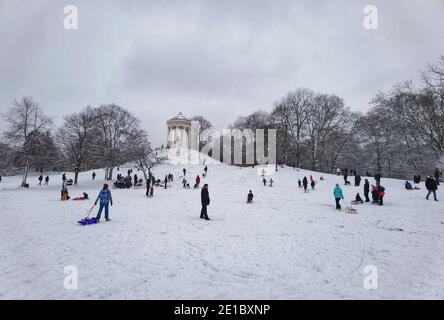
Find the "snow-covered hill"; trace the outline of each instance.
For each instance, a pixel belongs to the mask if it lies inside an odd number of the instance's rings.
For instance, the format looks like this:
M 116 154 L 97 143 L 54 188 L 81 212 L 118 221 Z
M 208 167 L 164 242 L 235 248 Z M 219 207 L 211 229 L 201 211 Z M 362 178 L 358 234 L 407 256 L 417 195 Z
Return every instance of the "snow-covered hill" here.
M 155 176 L 161 178 L 168 173 L 174 174 L 175 180 L 170 189 L 157 188 L 152 199 L 145 198 L 145 189 L 113 190 L 114 205 L 111 209 L 112 222 L 80 227 L 77 223 L 94 202 L 60 201 L 61 175 L 50 175 L 50 187 L 37 187 L 37 176 L 30 177 L 30 190 L 19 189 L 20 177 L 4 177 L 0 187 L 1 222 L 0 227 L 0 298 L 89 299 L 115 298 L 156 299 L 247 299 L 342 298 L 372 299 L 387 298 L 444 298 L 444 212 L 442 203 L 425 200 L 425 191 L 405 191 L 401 180 L 382 179 L 386 190 L 385 205 L 381 207 L 368 204 L 357 206 L 358 215 L 335 211 L 332 191 L 335 183 L 342 183 L 342 177 L 324 174 L 325 181 L 319 181 L 320 174 L 291 168 L 280 168 L 272 177 L 275 183 L 272 188 L 263 186 L 257 168 L 241 168 L 217 164 L 209 164 L 208 176 L 201 182 L 209 184 L 211 203 L 208 213 L 212 221 L 200 220 L 200 191 L 184 190 L 181 184 L 182 166 L 169 163 L 154 169 Z M 99 171 L 95 182 L 91 181 L 91 172 L 81 173 L 79 186 L 69 188 L 71 197 L 80 196 L 85 191 L 95 198 L 103 182 L 103 173 Z M 71 265 L 78 269 L 78 290 L 65 290 L 64 285 L 64 268 Z M 378 272 L 378 290 L 366 290 L 364 286 L 364 267 L 374 265 Z M 297 178 L 313 175 L 318 182 L 315 192 L 303 193 L 297 186 Z M 344 187 L 345 203 L 349 203 L 358 191 L 362 192 L 362 185 Z M 200 165 L 187 165 L 187 176 L 193 179 L 204 168 Z M 246 205 L 246 195 L 251 188 L 255 196 L 253 205 Z

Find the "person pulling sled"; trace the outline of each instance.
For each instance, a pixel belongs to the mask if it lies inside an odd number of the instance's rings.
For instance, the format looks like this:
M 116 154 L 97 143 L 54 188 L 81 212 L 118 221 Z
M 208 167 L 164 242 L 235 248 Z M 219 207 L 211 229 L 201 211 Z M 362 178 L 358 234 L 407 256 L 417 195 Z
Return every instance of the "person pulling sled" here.
M 113 205 L 113 202 L 111 192 L 109 188 L 108 184 L 105 183 L 102 190 L 100 191 L 98 196 L 94 204 L 95 206 L 100 200 L 100 205 L 98 213 L 96 217 L 96 223 L 99 223 L 101 218 L 101 214 L 104 208 L 105 210 L 105 217 L 106 221 L 112 221 L 109 217 L 109 204 Z

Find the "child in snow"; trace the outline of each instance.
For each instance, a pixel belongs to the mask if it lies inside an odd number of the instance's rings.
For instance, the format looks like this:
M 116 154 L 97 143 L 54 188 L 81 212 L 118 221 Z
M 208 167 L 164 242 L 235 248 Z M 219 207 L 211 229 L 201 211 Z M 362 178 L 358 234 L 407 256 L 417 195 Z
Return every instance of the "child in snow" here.
M 383 204 L 383 198 L 385 194 L 385 188 L 382 186 L 372 186 L 372 195 L 373 203 L 375 204 L 379 204 L 381 207 Z
M 195 180 L 196 187 L 199 188 L 200 182 L 201 179 L 199 175 L 198 174 Z
M 364 202 L 359 193 L 357 193 L 356 196 L 355 201 L 352 201 L 352 204 L 360 204 L 364 203 Z
M 89 196 L 85 191 L 82 196 L 82 197 L 73 198 L 74 201 L 79 201 L 88 200 L 89 198 Z
M 405 189 L 408 190 L 412 190 L 413 189 L 412 184 L 408 181 L 406 181 L 405 184 Z
M 336 208 L 337 210 L 341 210 L 340 200 L 343 199 L 344 199 L 342 190 L 339 185 L 340 184 L 336 184 L 335 188 L 334 189 L 333 193 L 335 200 L 336 204 Z
M 264 177 L 262 180 L 263 185 L 266 186 L 267 182 L 267 181 Z
M 311 181 L 311 187 L 313 191 L 315 188 L 315 184 L 316 184 L 314 180 Z
M 247 196 L 247 203 L 252 203 L 253 199 L 253 194 L 251 190 L 250 190 Z
M 185 178 L 183 178 L 182 183 L 184 189 L 186 189 L 187 181 Z
M 302 188 L 302 183 L 300 179 L 298 179 L 298 187 L 301 188 Z
M 70 198 L 68 192 L 68 188 L 64 185 L 62 186 L 61 195 L 61 200 L 64 201 L 69 200 Z
M 271 188 L 273 186 L 273 182 L 274 182 L 272 178 L 270 178 L 269 185 Z
M 103 188 L 100 192 L 95 202 L 96 206 L 98 202 L 100 199 L 100 206 L 96 219 L 96 223 L 99 223 L 100 221 L 102 210 L 105 209 L 105 217 L 106 221 L 111 221 L 111 219 L 109 219 L 109 204 L 113 205 L 113 202 L 111 192 L 109 188 L 108 184 L 104 183 Z

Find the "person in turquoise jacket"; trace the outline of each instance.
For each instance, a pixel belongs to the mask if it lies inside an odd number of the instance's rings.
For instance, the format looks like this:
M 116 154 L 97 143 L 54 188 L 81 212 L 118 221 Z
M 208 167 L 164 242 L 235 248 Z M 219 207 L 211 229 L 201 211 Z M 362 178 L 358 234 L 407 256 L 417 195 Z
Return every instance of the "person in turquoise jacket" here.
M 340 184 L 336 184 L 335 188 L 334 189 L 333 194 L 335 198 L 336 204 L 336 208 L 337 210 L 341 210 L 340 200 L 343 199 L 344 199 L 342 190 L 339 185 Z

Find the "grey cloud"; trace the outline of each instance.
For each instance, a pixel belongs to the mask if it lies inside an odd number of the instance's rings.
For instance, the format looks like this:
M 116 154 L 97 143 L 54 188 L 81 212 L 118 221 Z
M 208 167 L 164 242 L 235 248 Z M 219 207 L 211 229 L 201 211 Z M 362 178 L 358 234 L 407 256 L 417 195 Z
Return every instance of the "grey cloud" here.
M 369 1 L 296 1 L 290 0 L 276 1 L 254 0 L 234 1 L 135 1 L 76 0 L 71 1 L 45 0 L 2 0 L 0 6 L 0 112 L 4 112 L 13 99 L 30 93 L 49 114 L 56 115 L 58 125 L 63 114 L 77 111 L 89 104 L 115 102 L 127 108 L 140 118 L 157 145 L 165 141 L 165 120 L 181 111 L 188 115 L 202 114 L 220 128 L 225 127 L 237 117 L 260 108 L 270 110 L 274 101 L 287 92 L 299 86 L 306 86 L 318 91 L 340 94 L 352 109 L 365 111 L 372 96 L 380 90 L 387 90 L 394 82 L 418 78 L 418 71 L 444 52 L 444 1 L 425 1 L 414 0 L 372 1 L 379 9 L 379 31 L 367 31 L 362 28 L 363 8 Z M 79 7 L 79 31 L 67 31 L 63 29 L 63 7 L 68 3 Z

